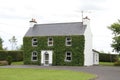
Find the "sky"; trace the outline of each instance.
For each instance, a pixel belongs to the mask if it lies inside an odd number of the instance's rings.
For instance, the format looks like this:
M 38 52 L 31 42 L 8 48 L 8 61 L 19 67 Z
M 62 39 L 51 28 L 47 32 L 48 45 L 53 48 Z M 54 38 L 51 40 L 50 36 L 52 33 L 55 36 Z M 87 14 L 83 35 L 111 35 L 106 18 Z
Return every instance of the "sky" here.
M 11 45 L 9 41 L 13 36 L 15 36 L 17 40 L 17 46 L 19 46 L 23 44 L 23 38 L 26 32 L 29 28 L 30 27 L 29 22 L 32 18 L 35 18 L 37 22 L 37 23 L 41 24 L 50 23 L 72 22 L 81 22 L 82 20 L 82 16 L 81 11 L 85 12 L 83 14 L 84 17 L 87 16 L 90 18 L 90 26 L 92 31 L 93 37 L 93 49 L 98 50 L 96 51 L 112 52 L 112 49 L 110 45 L 112 42 L 112 33 L 108 28 L 112 23 L 117 22 L 118 19 L 120 19 L 120 9 L 119 11 L 120 4 L 119 6 L 120 1 L 118 0 L 0 0 L 0 37 L 4 40 L 3 45 L 3 47 L 8 47 L 8 49 L 11 49 Z

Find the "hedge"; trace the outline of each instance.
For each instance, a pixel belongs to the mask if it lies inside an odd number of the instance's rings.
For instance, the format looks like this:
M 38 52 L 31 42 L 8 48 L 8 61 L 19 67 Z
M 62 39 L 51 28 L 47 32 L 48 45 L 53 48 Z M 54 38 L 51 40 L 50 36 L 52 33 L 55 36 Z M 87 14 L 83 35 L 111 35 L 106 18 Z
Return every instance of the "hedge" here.
M 102 62 L 115 62 L 117 60 L 118 56 L 119 55 L 113 54 L 100 53 L 99 56 L 99 61 Z
M 0 59 L 1 61 L 6 60 L 8 56 L 11 56 L 12 57 L 12 61 L 22 61 L 23 59 L 23 51 L 0 51 Z
M 81 35 L 77 35 L 75 36 L 69 36 L 72 37 L 72 46 L 65 46 L 65 42 L 66 36 L 50 36 L 53 38 L 54 42 L 54 46 L 49 46 L 47 45 L 47 41 L 49 36 L 45 36 L 37 37 L 38 36 L 32 37 L 24 37 L 23 41 L 24 49 L 24 64 L 34 64 L 41 65 L 41 50 L 53 50 L 53 61 L 52 65 L 56 65 L 55 66 L 59 65 L 64 66 L 62 65 L 71 66 L 83 66 L 84 64 L 84 40 L 85 42 L 84 37 L 83 35 L 79 36 Z M 65 52 L 67 51 L 71 51 L 72 53 L 72 60 L 71 62 L 67 62 L 63 61 L 65 60 Z M 33 51 L 37 51 L 38 53 L 38 60 L 33 62 L 31 60 L 31 54 Z M 36 47 L 32 47 L 32 38 L 37 38 L 38 42 L 38 46 Z

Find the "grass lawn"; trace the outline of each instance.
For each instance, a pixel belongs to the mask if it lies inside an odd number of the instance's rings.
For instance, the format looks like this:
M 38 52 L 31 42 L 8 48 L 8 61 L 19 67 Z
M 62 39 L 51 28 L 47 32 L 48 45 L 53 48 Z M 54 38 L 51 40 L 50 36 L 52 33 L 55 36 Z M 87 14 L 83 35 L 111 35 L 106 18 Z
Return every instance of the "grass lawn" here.
M 90 74 L 81 72 L 70 71 L 66 70 L 54 70 L 42 69 L 38 69 L 24 68 L 0 68 L 0 80 L 88 80 L 92 78 L 95 78 L 95 75 Z
M 103 66 L 114 66 L 114 63 L 112 62 L 100 62 L 99 64 Z

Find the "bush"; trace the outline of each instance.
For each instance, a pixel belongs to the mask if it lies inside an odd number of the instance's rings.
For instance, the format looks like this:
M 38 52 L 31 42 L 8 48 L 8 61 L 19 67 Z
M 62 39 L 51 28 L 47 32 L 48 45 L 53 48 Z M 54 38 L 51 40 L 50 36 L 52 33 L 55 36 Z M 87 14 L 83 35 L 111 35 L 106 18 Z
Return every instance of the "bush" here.
M 0 59 L 1 61 L 6 60 L 7 57 L 10 56 L 12 57 L 12 61 L 23 61 L 23 51 L 0 51 Z
M 8 65 L 11 65 L 12 61 L 12 57 L 10 56 L 8 56 L 6 60 L 8 61 Z
M 118 61 L 113 64 L 116 66 L 120 66 L 120 61 Z
M 118 55 L 114 54 L 112 54 L 100 53 L 99 56 L 99 61 L 102 62 L 116 62 L 118 59 Z
M 0 61 L 0 66 L 8 65 L 8 62 L 6 61 Z

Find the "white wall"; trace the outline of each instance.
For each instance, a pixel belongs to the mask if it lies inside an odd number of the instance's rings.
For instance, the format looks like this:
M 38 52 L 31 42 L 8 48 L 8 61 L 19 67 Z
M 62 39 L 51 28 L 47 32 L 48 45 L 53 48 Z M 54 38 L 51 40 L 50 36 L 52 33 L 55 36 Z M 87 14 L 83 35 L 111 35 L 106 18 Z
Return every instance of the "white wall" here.
M 93 64 L 95 65 L 99 65 L 99 53 L 93 51 Z
M 83 25 L 87 25 L 86 28 L 84 35 L 85 35 L 85 43 L 84 56 L 84 66 L 89 66 L 93 65 L 93 59 L 92 46 L 92 33 L 90 27 L 90 20 L 88 19 L 83 19 Z

